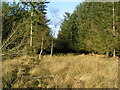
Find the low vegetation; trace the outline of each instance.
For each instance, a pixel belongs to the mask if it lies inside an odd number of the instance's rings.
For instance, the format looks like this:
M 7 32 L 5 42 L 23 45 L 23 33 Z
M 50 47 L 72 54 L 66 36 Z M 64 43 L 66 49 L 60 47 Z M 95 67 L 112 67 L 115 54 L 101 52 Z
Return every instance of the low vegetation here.
M 2 66 L 3 64 L 2 68 L 3 76 L 2 74 L 3 87 L 6 88 L 39 88 L 37 87 L 42 88 L 118 88 L 118 59 L 115 57 L 106 57 L 103 55 L 75 55 L 69 54 L 67 55 L 63 55 L 55 56 L 51 57 L 46 55 L 42 57 L 42 59 L 41 60 L 37 59 L 37 57 L 24 56 L 16 58 L 11 60 L 7 60 L 3 61 Z
M 22 2 L 18 2 L 2 2 L 2 14 L 1 12 L 2 19 L 2 46 L 1 44 L 3 62 L 2 63 L 2 79 L 4 88 L 64 88 L 118 88 L 118 57 L 120 57 L 120 9 L 120 2 L 82 2 L 78 4 L 72 13 L 65 12 L 63 19 L 57 15 L 58 11 L 53 9 L 51 11 L 51 17 L 49 20 L 46 13 L 50 11 L 47 7 L 50 2 L 45 2 L 47 1 L 42 0 L 42 2 Z M 58 38 L 54 38 L 56 34 Z M 67 54 L 69 53 L 76 53 L 74 54 Z M 58 34 L 57 34 L 58 28 L 59 30 Z

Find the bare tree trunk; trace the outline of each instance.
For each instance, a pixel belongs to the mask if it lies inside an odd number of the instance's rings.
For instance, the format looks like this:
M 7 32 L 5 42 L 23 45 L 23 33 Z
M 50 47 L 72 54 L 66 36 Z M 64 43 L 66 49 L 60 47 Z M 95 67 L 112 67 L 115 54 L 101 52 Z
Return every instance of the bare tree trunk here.
M 115 27 L 114 14 L 115 13 L 114 10 L 115 10 L 114 7 L 114 1 L 113 4 L 113 34 L 115 38 Z M 115 54 L 116 52 L 114 47 L 113 56 L 114 58 L 115 56 Z
M 109 52 L 106 52 L 106 57 L 110 56 L 109 55 Z
M 41 48 L 40 55 L 39 53 L 39 58 L 40 60 L 42 55 L 43 49 L 43 38 L 42 36 Z
M 113 57 L 115 57 L 116 56 L 115 52 L 115 48 L 113 52 Z
M 32 23 L 32 19 L 31 22 L 31 26 L 30 37 L 30 46 L 32 46 L 32 32 L 33 28 Z M 31 12 L 31 18 L 33 16 L 33 12 Z
M 94 55 L 94 52 L 92 50 L 92 55 Z
M 53 43 L 54 43 L 52 38 L 51 47 L 51 56 L 50 54 L 51 58 L 53 54 Z
M 10 42 L 10 40 L 12 37 L 18 30 L 17 30 L 13 31 L 13 32 L 6 41 L 2 46 L 1 48 L 3 48 L 6 44 L 9 40 Z
M 55 35 L 55 29 L 56 31 L 58 24 L 58 20 L 57 22 L 58 18 L 58 13 L 57 15 L 58 11 L 57 9 L 53 9 L 52 11 L 51 9 L 51 15 L 52 19 L 50 20 L 52 21 L 51 24 L 52 26 L 53 24 L 53 29 L 54 31 L 51 32 L 52 37 L 53 35 L 51 43 L 51 52 L 50 57 L 52 57 L 53 53 L 54 41 L 53 37 L 56 36 Z

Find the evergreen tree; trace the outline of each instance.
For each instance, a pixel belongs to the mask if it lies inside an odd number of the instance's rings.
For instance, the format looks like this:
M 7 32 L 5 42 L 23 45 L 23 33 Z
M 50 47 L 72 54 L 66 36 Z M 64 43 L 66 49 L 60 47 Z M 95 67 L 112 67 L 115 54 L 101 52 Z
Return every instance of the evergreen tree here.
M 46 6 L 44 2 L 38 2 L 40 3 L 35 2 L 31 2 L 27 3 L 23 2 L 18 2 L 20 3 L 7 3 L 9 4 L 3 3 L 6 5 L 3 5 L 3 15 L 10 20 L 7 21 L 4 18 L 3 21 L 4 22 L 3 25 L 3 43 L 2 47 L 3 51 L 6 50 L 8 50 L 10 52 L 16 52 L 16 50 L 18 54 L 35 54 L 40 52 L 40 50 L 43 40 L 42 38 L 44 38 L 44 44 L 42 48 L 43 50 L 47 50 L 47 49 L 49 45 L 49 40 L 50 34 L 49 36 L 50 30 L 47 25 L 48 21 L 45 16 L 46 12 L 45 10 Z M 31 48 L 29 44 L 30 42 L 30 36 L 31 24 L 31 20 L 32 22 L 32 36 L 33 42 L 32 41 L 32 46 Z M 8 7 L 9 12 L 4 10 L 4 7 Z M 5 24 L 9 21 L 10 21 L 11 25 Z M 33 12 L 33 16 L 31 18 L 31 12 Z M 6 33 L 5 32 L 9 34 L 6 36 L 5 37 Z M 7 30 L 6 32 L 6 26 L 8 29 Z M 4 15 L 5 12 L 6 15 Z M 32 11 L 31 9 L 32 7 Z M 12 22 L 11 20 L 12 18 Z M 10 28 L 12 29 L 9 29 Z
M 116 14 L 116 13 L 120 12 L 118 10 L 119 5 L 118 2 L 114 3 L 114 6 L 112 2 L 104 2 L 106 3 L 100 2 L 82 2 L 84 3 L 79 3 L 81 4 L 77 6 L 76 9 L 72 15 L 66 20 L 66 17 L 64 20 L 62 24 L 60 33 L 59 34 L 59 40 L 62 36 L 62 39 L 66 39 L 64 40 L 67 41 L 67 46 L 68 44 L 69 49 L 71 49 L 77 52 L 78 51 L 82 51 L 93 52 L 99 54 L 108 54 L 112 53 L 113 54 L 115 49 L 119 46 L 117 46 L 119 34 L 116 31 L 116 27 L 118 27 L 119 26 L 115 26 L 118 24 L 116 20 L 119 16 L 120 15 Z M 115 30 L 112 28 L 115 27 Z M 113 12 L 113 8 L 115 9 Z M 113 34 L 113 31 L 115 32 Z M 115 33 L 117 34 L 114 35 L 114 34 Z M 114 25 L 113 23 L 114 21 Z

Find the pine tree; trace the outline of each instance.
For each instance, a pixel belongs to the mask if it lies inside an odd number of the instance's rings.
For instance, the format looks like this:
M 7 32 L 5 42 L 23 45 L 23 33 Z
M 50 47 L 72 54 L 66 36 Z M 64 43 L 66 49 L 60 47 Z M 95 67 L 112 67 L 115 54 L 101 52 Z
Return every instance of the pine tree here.
M 116 4 L 115 2 L 114 7 L 112 2 L 104 2 L 106 3 L 100 2 L 82 2 L 84 3 L 79 3 L 81 4 L 77 6 L 73 14 L 66 20 L 66 17 L 64 20 L 62 24 L 60 34 L 59 32 L 59 38 L 62 37 L 64 37 L 60 39 L 65 39 L 66 39 L 67 43 L 67 47 L 68 45 L 69 49 L 71 49 L 75 51 L 86 52 L 93 52 L 99 54 L 110 54 L 110 53 L 114 54 L 114 52 L 117 47 L 118 39 L 117 39 L 119 34 L 116 31 L 116 28 L 119 27 L 115 25 L 119 23 L 117 23 L 116 18 L 119 17 L 116 13 L 119 12 L 117 8 L 119 6 L 117 2 Z M 116 33 L 116 35 L 113 34 L 113 30 L 115 34 Z M 114 8 L 115 10 L 112 9 Z M 113 29 L 114 26 L 114 31 Z M 74 17 L 75 15 L 75 19 Z
M 3 49 L 6 50 L 14 52 L 16 52 L 16 49 L 18 54 L 22 53 L 23 54 L 34 54 L 39 53 L 42 43 L 43 42 L 44 42 L 45 46 L 41 48 L 44 50 L 48 49 L 49 43 L 48 43 L 50 35 L 49 36 L 50 30 L 47 25 L 48 21 L 45 16 L 46 12 L 45 11 L 46 6 L 44 2 L 37 3 L 31 3 L 33 2 L 27 3 L 23 2 L 21 3 L 17 3 L 10 7 L 9 4 L 8 5 L 10 8 L 10 13 L 7 13 L 6 18 L 12 19 L 11 23 L 12 23 L 11 29 L 8 29 L 8 31 L 10 31 L 9 35 L 7 35 L 6 39 L 4 36 L 5 32 L 3 32 L 3 38 L 5 43 L 5 45 L 3 42 Z M 31 20 L 32 18 L 32 46 L 30 49 L 30 36 L 31 24 Z M 30 5 L 31 5 L 33 9 L 32 12 L 33 12 L 33 16 L 31 17 L 31 12 L 29 4 Z M 3 31 L 5 31 L 6 30 L 6 23 L 3 23 L 3 25 L 5 28 L 3 28 Z M 42 41 L 41 42 L 42 38 L 44 38 L 44 41 Z M 9 48 L 10 50 L 7 49 Z

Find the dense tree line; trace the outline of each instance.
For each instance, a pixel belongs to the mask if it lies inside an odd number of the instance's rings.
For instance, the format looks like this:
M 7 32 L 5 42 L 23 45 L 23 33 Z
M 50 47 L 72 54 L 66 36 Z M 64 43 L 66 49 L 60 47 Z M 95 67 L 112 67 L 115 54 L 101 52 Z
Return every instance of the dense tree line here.
M 50 33 L 50 29 L 47 24 L 48 24 L 49 20 L 45 17 L 46 13 L 46 6 L 47 2 L 21 2 L 17 3 L 13 2 L 3 2 L 2 5 L 2 18 L 3 22 L 2 35 L 2 49 L 4 54 L 8 53 L 8 55 L 11 55 L 11 53 L 18 54 L 18 55 L 23 54 L 23 55 L 28 54 L 40 54 L 41 48 L 44 53 L 49 52 L 50 37 L 51 38 L 53 37 L 48 33 Z
M 7 3 L 3 2 L 2 5 L 2 18 L 3 22 L 2 33 L 2 46 L 3 54 L 8 55 L 6 56 L 14 57 L 14 54 L 19 56 L 29 54 L 27 55 L 32 55 L 39 54 L 39 57 L 41 57 L 42 53 L 46 54 L 47 53 L 51 54 L 50 53 L 52 50 L 52 53 L 85 53 L 108 54 L 113 56 L 118 55 L 120 55 L 120 12 L 119 7 L 120 9 L 120 3 L 118 2 L 104 2 L 106 3 L 98 2 L 84 2 L 79 4 L 74 11 L 73 14 L 71 14 L 67 12 L 65 14 L 64 19 L 61 25 L 61 31 L 60 31 L 57 39 L 53 38 L 51 34 L 50 33 L 50 29 L 48 26 L 48 22 L 51 21 L 46 18 L 46 6 L 47 2 L 18 2 L 20 3 L 11 2 Z
M 98 54 L 108 54 L 115 55 L 115 54 L 119 55 L 120 53 L 120 16 L 120 12 L 119 7 L 120 9 L 120 3 L 118 2 L 104 2 L 106 3 L 100 2 L 82 2 L 84 3 L 80 3 L 76 8 L 73 14 L 66 13 L 64 20 L 62 23 L 61 27 L 61 31 L 59 33 L 58 39 L 56 42 L 56 47 L 59 51 L 64 52 L 69 52 L 86 53 L 90 53 L 92 52 Z

